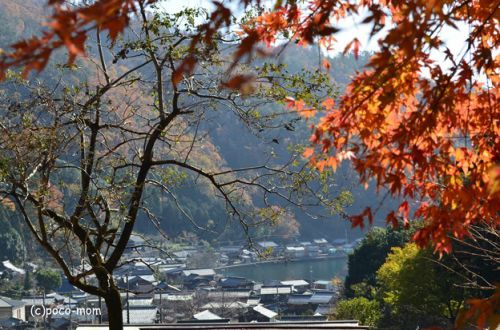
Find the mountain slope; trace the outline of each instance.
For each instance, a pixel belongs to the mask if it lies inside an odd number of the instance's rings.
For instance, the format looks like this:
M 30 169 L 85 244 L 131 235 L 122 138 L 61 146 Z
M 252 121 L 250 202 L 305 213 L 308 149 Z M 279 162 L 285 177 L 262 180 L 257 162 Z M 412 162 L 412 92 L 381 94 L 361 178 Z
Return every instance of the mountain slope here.
M 235 119 L 234 114 L 222 110 L 211 113 L 213 119 L 202 128 L 207 132 L 204 152 L 199 152 L 196 161 L 200 163 L 205 162 L 214 164 L 219 167 L 239 168 L 246 166 L 265 163 L 271 154 L 277 155 L 273 161 L 277 163 L 284 161 L 289 153 L 289 147 L 298 144 L 307 145 L 310 131 L 306 122 L 298 121 L 293 129 L 281 128 L 257 134 Z M 218 198 L 214 197 L 210 190 L 200 184 L 193 176 L 174 190 L 178 198 L 177 203 L 165 194 L 149 193 L 145 196 L 144 202 L 158 212 L 161 227 L 168 235 L 175 237 L 183 231 L 193 231 L 207 239 L 244 239 L 238 223 L 229 221 L 224 208 L 224 203 Z M 30 0 L 1 0 L 0 13 L 0 47 L 5 49 L 13 42 L 39 32 L 40 28 L 39 22 L 44 13 L 42 1 Z M 312 219 L 295 208 L 295 215 L 300 225 L 300 231 L 304 239 L 325 236 L 332 238 L 345 236 L 350 225 L 337 216 L 333 216 L 319 219 Z M 366 206 L 377 207 L 378 201 L 372 186 L 366 191 L 356 184 L 357 180 L 350 166 L 342 166 L 335 177 L 335 189 L 339 192 L 346 189 L 352 192 L 355 197 L 354 203 L 348 210 L 354 213 L 359 212 Z M 315 50 L 299 48 L 289 48 L 278 61 L 287 64 L 290 72 L 299 72 L 304 68 L 314 71 L 319 66 L 316 60 L 319 56 Z M 331 59 L 332 67 L 330 74 L 338 84 L 338 89 L 342 89 L 348 82 L 350 76 L 366 62 L 366 54 L 357 62 L 350 56 Z M 49 86 L 56 83 L 59 72 L 53 64 L 39 77 Z M 136 229 L 149 234 L 154 234 L 157 228 L 143 214 L 139 219 Z M 215 233 L 199 230 L 192 224 L 178 208 L 177 204 L 181 204 L 199 226 L 209 226 Z M 66 56 L 60 51 L 52 63 L 64 63 Z M 357 231 L 348 234 L 358 238 L 362 233 Z M 82 78 L 92 70 L 82 72 L 78 74 Z M 78 80 L 73 75 L 69 80 Z

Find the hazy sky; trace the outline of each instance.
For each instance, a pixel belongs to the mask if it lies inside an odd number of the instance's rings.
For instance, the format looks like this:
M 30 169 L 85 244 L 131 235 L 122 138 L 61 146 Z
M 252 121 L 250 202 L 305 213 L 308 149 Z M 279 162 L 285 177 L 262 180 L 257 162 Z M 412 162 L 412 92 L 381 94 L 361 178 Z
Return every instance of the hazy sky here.
M 341 28 L 341 31 L 334 35 L 337 42 L 334 50 L 331 55 L 341 53 L 349 42 L 356 37 L 360 40 L 360 51 L 376 51 L 378 46 L 377 40 L 383 33 L 382 31 L 371 40 L 369 40 L 370 25 L 360 23 L 364 18 L 362 14 L 357 17 L 350 17 L 340 21 L 337 27 Z M 467 26 L 460 26 L 459 30 L 448 28 L 442 32 L 442 37 L 444 41 L 454 55 L 460 54 L 465 48 L 465 41 L 467 37 Z M 170 12 L 175 12 L 180 10 L 185 7 L 204 7 L 208 9 L 212 8 L 212 1 L 208 0 L 188 0 L 178 1 L 168 0 L 163 2 L 166 9 Z M 433 57 L 444 65 L 444 55 L 435 53 Z M 234 5 L 229 5 L 240 1 L 222 1 L 227 5 L 236 10 L 239 8 Z M 274 1 L 269 0 L 272 5 Z

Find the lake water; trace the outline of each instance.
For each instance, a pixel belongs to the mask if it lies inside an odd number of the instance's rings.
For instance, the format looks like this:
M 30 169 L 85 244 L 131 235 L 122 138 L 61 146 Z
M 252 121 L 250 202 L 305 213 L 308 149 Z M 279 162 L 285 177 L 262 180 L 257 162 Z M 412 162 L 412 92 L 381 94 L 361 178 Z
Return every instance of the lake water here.
M 291 280 L 295 279 L 316 280 L 330 280 L 336 277 L 343 279 L 347 273 L 347 258 L 331 258 L 333 259 L 311 260 L 305 260 L 283 263 L 266 263 L 245 265 L 236 267 L 232 267 L 224 269 L 219 269 L 218 272 L 227 276 L 233 276 L 244 277 L 255 281 L 262 282 L 272 280 Z

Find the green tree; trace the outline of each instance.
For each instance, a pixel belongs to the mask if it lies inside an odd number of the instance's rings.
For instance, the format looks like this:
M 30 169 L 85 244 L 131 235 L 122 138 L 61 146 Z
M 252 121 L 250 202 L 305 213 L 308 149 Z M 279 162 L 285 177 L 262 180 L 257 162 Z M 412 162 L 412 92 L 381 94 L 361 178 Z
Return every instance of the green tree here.
M 24 279 L 24 284 L 23 288 L 26 292 L 27 291 L 31 290 L 33 286 L 32 273 L 30 271 L 26 271 L 26 273 Z
M 381 317 L 381 307 L 379 303 L 375 300 L 370 300 L 364 297 L 357 297 L 352 299 L 344 300 L 340 301 L 337 305 L 335 309 L 335 315 L 337 319 L 352 319 L 359 320 L 362 325 L 371 326 L 377 326 L 378 322 Z
M 0 260 L 8 259 L 16 263 L 20 263 L 24 259 L 26 251 L 21 237 L 17 231 L 11 227 L 10 228 L 6 228 L 0 232 Z
M 443 269 L 429 249 L 420 249 L 415 243 L 410 243 L 402 247 L 393 248 L 386 261 L 377 272 L 378 298 L 388 309 L 388 317 L 383 321 L 384 327 L 392 327 L 400 329 L 413 329 L 417 326 L 423 327 L 432 326 L 445 326 L 450 325 L 457 315 L 465 298 L 465 291 L 455 285 L 459 281 L 450 273 L 443 274 Z
M 12 211 L 14 206 L 11 200 L 0 198 L 0 261 L 8 259 L 20 265 L 24 260 L 26 255 L 26 245 L 23 238 L 20 234 L 22 230 L 22 226 L 19 222 L 19 216 Z M 0 164 L 0 168 L 5 165 L 4 164 Z
M 413 228 L 405 229 L 401 226 L 395 229 L 391 228 L 383 228 L 375 227 L 369 232 L 361 243 L 348 258 L 348 272 L 345 282 L 345 292 L 347 297 L 352 297 L 361 295 L 371 299 L 373 289 L 376 284 L 376 272 L 383 264 L 392 247 L 402 246 L 409 241 L 413 232 Z
M 47 292 L 53 291 L 61 286 L 62 282 L 61 276 L 58 270 L 44 268 L 37 271 L 35 275 L 38 286 L 42 288 Z

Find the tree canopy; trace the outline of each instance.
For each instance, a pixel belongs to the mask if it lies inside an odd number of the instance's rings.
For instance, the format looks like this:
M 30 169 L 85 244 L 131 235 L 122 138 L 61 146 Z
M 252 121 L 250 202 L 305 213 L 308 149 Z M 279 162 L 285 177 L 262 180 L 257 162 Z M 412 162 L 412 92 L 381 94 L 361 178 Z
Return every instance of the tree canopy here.
M 376 272 L 384 263 L 388 255 L 393 247 L 400 247 L 405 245 L 411 238 L 412 231 L 404 230 L 400 227 L 397 229 L 384 229 L 376 227 L 370 230 L 359 246 L 355 249 L 353 253 L 348 256 L 348 273 L 346 277 L 345 284 L 346 296 L 353 297 L 356 291 L 363 291 L 364 295 L 371 296 L 371 292 L 376 283 Z
M 59 271 L 47 268 L 44 268 L 37 271 L 35 275 L 36 280 L 39 287 L 44 289 L 48 293 L 55 290 L 61 286 L 62 280 Z
M 338 319 L 355 319 L 360 321 L 360 323 L 367 326 L 376 327 L 381 316 L 381 308 L 379 304 L 376 300 L 369 300 L 364 297 L 357 297 L 347 300 L 343 300 L 338 303 L 335 308 L 335 317 Z
M 458 286 L 459 281 L 453 280 L 454 274 L 445 272 L 434 258 L 428 249 L 419 249 L 413 242 L 401 247 L 394 247 L 384 263 L 377 272 L 377 281 L 379 288 L 380 299 L 389 307 L 391 323 L 399 329 L 414 329 L 416 325 L 423 327 L 439 324 L 449 320 L 453 321 L 462 307 L 465 295 L 464 289 Z

